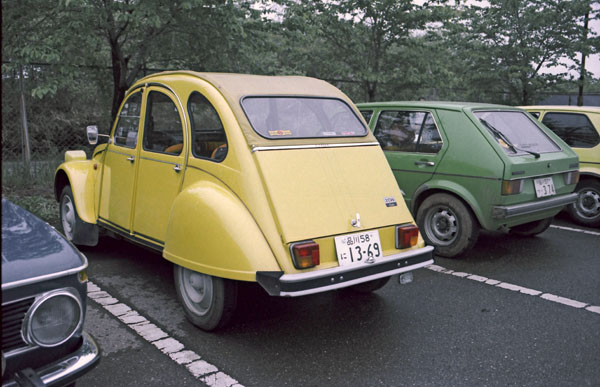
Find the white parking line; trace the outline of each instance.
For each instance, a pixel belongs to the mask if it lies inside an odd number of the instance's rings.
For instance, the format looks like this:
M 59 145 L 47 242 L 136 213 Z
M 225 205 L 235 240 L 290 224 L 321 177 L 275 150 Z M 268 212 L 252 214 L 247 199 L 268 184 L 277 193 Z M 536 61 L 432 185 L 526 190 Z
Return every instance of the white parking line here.
M 541 298 L 542 299 L 558 303 L 579 309 L 584 309 L 593 313 L 600 314 L 600 306 L 595 306 L 582 302 L 562 297 L 548 293 L 544 293 L 540 291 L 488 278 L 463 272 L 458 272 L 436 265 L 430 265 L 425 268 L 443 274 L 451 275 L 472 280 L 489 285 L 512 291 L 523 293 L 523 294 Z
M 549 226 L 552 228 L 554 228 L 569 231 L 577 232 L 591 235 L 600 236 L 600 232 L 591 231 L 575 228 L 561 226 L 553 225 Z
M 88 280 L 88 298 L 97 303 L 120 320 L 144 339 L 155 346 L 174 361 L 180 365 L 184 365 L 187 369 L 195 378 L 211 387 L 244 387 L 239 382 L 226 374 L 219 371 L 217 367 L 201 359 L 201 357 L 193 351 L 185 349 L 184 345 L 150 322 L 144 317 L 127 305 L 119 302 L 118 300 L 106 292 L 101 290 L 97 285 Z

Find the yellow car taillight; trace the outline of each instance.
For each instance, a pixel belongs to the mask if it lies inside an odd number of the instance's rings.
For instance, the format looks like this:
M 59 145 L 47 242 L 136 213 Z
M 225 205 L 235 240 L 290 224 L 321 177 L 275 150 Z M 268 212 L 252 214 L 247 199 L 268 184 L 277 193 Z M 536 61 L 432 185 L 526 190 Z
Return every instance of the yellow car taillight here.
M 413 224 L 408 224 L 406 225 L 396 226 L 396 249 L 403 249 L 411 247 L 416 245 L 418 241 L 419 230 L 417 226 Z
M 313 267 L 320 264 L 320 256 L 319 245 L 313 241 L 308 241 L 296 243 L 291 245 L 290 249 L 294 266 L 298 269 L 304 269 L 308 268 Z

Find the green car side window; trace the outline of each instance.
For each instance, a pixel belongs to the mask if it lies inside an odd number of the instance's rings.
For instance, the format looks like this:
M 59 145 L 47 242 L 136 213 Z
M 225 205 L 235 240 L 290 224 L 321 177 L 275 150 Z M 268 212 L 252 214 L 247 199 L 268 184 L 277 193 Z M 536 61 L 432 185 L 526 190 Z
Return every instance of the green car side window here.
M 426 117 L 423 123 L 417 147 L 417 152 L 422 153 L 437 153 L 441 150 L 443 143 L 438 129 L 431 113 L 427 113 Z
M 379 117 L 374 130 L 374 135 L 378 140 L 383 150 L 390 151 L 416 152 L 423 153 L 438 153 L 443 144 L 438 130 L 432 115 L 430 112 L 416 111 L 382 111 Z
M 367 123 L 369 123 L 371 118 L 372 118 L 373 114 L 373 110 L 361 110 L 360 112 L 363 117 Z

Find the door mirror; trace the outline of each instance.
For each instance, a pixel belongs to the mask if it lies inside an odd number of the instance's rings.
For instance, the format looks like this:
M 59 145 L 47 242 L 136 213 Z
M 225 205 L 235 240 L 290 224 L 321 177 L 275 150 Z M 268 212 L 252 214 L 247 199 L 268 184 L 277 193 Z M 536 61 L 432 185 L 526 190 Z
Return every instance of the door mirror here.
M 91 125 L 86 127 L 88 141 L 90 145 L 95 145 L 97 144 L 100 137 L 104 137 L 108 139 L 110 144 L 110 136 L 105 134 L 99 134 L 98 131 L 98 127 L 95 125 Z
M 86 127 L 88 141 L 90 145 L 96 145 L 98 142 L 98 128 L 96 125 L 92 125 Z

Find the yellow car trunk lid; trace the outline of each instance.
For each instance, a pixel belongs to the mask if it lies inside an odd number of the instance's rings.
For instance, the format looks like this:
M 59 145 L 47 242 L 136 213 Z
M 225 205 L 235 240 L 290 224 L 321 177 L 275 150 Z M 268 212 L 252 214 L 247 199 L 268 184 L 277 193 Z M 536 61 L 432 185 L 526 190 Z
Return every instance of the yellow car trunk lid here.
M 256 151 L 255 155 L 276 221 L 284 243 L 292 242 L 382 227 L 413 221 L 404 201 L 380 146 L 370 146 L 319 147 L 304 149 L 285 149 Z M 360 219 L 360 227 L 353 226 L 351 222 Z

